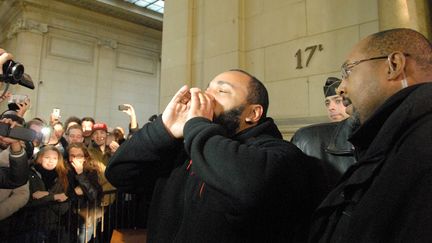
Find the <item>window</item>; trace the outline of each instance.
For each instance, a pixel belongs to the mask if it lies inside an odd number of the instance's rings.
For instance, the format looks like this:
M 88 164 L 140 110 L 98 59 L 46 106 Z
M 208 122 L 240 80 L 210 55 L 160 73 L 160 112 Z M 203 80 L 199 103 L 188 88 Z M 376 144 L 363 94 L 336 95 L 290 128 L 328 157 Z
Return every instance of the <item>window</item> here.
M 164 1 L 162 0 L 123 0 L 125 1 L 136 5 L 140 7 L 146 8 L 153 11 L 163 14 L 164 12 Z

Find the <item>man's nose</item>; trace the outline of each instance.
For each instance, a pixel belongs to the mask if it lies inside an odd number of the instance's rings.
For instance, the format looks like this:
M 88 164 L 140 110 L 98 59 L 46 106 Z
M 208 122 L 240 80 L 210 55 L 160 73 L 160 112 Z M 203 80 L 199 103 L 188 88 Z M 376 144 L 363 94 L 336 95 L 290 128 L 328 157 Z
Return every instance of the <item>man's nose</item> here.
M 335 109 L 336 105 L 335 107 L 335 102 L 333 101 L 331 101 L 328 108 L 330 110 L 335 110 Z

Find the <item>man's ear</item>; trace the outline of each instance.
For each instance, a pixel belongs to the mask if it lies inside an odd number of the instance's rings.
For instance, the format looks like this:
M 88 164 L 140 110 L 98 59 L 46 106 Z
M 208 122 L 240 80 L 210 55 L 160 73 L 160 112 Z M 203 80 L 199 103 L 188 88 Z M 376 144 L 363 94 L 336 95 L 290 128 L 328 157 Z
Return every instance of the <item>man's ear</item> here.
M 246 117 L 245 118 L 245 122 L 248 124 L 256 124 L 261 118 L 263 114 L 263 108 L 261 105 L 257 104 L 253 104 L 248 107 L 249 111 Z
M 403 78 L 403 74 L 405 67 L 406 63 L 406 59 L 405 55 L 401 52 L 397 51 L 398 52 L 394 52 L 389 55 L 387 60 L 388 70 L 387 79 L 390 80 L 398 80 L 398 82 L 402 76 Z

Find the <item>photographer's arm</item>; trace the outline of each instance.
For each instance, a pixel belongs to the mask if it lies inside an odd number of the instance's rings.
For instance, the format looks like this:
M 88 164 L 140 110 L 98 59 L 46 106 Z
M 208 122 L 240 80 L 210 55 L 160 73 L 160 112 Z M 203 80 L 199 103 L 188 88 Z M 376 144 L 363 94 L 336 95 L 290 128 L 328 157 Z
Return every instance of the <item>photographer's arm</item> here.
M 15 145 L 13 149 L 11 144 L 10 164 L 10 168 L 2 168 L 0 171 L 0 188 L 5 188 L 12 189 L 20 186 L 25 184 L 28 179 L 29 171 L 28 162 L 26 154 L 20 145 Z
M 139 130 L 137 120 L 135 111 L 132 105 L 128 104 L 123 104 L 129 108 L 126 110 L 124 110 L 122 111 L 129 115 L 130 119 L 129 130 L 128 138 L 132 135 Z
M 0 66 L 3 66 L 4 63 L 9 60 L 12 60 L 13 56 L 12 54 L 8 53 L 3 49 L 0 48 Z M 3 70 L 4 69 L 0 68 L 0 79 L 3 80 Z
M 15 188 L 24 184 L 27 182 L 29 174 L 29 169 L 27 156 L 22 146 L 21 141 L 7 137 L 0 136 L 0 141 L 10 145 L 10 153 L 9 157 L 10 163 L 9 168 L 5 168 L 1 170 L 0 175 L 0 188 Z M 9 119 L 2 119 L 0 122 L 10 124 L 10 128 L 14 128 L 16 125 L 16 123 Z
M 0 66 L 4 66 L 3 65 L 7 60 L 11 60 L 13 58 L 12 54 L 5 52 L 6 51 L 0 48 Z M 5 92 L 5 93 L 1 95 L 0 99 L 0 103 L 9 98 L 12 94 L 9 92 Z M 3 70 L 4 69 L 0 68 L 0 81 L 3 81 Z

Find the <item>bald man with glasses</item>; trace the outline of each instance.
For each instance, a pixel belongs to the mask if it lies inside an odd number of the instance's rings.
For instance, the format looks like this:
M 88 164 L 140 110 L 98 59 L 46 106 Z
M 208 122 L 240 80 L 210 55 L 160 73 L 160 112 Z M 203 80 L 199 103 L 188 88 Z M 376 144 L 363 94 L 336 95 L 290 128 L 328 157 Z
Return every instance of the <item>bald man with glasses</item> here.
M 309 242 L 330 243 L 347 242 L 353 243 L 362 242 L 372 243 L 385 242 L 432 242 L 432 151 L 429 147 L 432 143 L 432 58 L 432 45 L 423 35 L 414 30 L 401 28 L 384 31 L 370 35 L 355 45 L 341 69 L 342 81 L 339 87 L 339 93 L 352 101 L 354 112 L 360 123 L 360 127 L 348 139 L 355 147 L 357 162 L 348 169 L 337 186 L 318 207 L 314 217 L 314 223 Z

